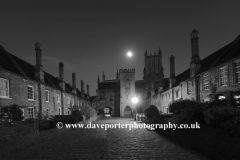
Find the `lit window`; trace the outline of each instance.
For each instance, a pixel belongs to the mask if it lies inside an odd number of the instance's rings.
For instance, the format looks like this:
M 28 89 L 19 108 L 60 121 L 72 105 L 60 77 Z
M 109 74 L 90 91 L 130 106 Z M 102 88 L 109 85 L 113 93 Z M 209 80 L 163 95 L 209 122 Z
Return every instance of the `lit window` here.
M 46 118 L 49 118 L 49 108 L 46 108 Z
M 191 82 L 187 82 L 187 94 L 191 94 Z
M 209 90 L 209 74 L 207 74 L 203 76 L 203 89 L 205 90 Z
M 225 99 L 225 96 L 219 96 L 219 98 L 218 96 L 219 100 Z
M 235 95 L 234 98 L 235 99 L 237 100 L 237 103 L 240 103 L 240 95 Z
M 220 68 L 219 73 L 219 82 L 220 88 L 222 86 L 226 86 L 227 84 L 227 67 L 223 67 L 225 68 Z
M 28 100 L 34 100 L 34 90 L 33 86 L 28 86 Z
M 60 102 L 60 98 L 58 94 L 57 95 L 57 102 Z
M 1 78 L 0 79 L 0 97 L 7 98 L 9 98 L 9 80 Z
M 240 83 L 240 61 L 238 62 L 236 62 L 236 83 Z
M 45 98 L 46 102 L 49 102 L 49 91 L 47 90 L 45 90 Z
M 31 106 L 31 108 L 28 108 L 28 117 L 32 119 L 34 118 L 34 110 Z
M 22 110 L 22 116 L 24 116 L 24 109 L 20 109 Z

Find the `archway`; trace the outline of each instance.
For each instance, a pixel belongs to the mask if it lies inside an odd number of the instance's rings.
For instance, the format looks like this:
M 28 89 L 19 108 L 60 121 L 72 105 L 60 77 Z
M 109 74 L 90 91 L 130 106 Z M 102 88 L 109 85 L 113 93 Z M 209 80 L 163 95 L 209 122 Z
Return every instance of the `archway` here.
M 112 114 L 112 108 L 110 107 L 104 107 L 103 109 L 105 117 L 106 116 L 111 116 Z
M 132 109 L 128 106 L 126 106 L 124 110 L 124 117 L 132 117 L 133 116 L 132 113 Z

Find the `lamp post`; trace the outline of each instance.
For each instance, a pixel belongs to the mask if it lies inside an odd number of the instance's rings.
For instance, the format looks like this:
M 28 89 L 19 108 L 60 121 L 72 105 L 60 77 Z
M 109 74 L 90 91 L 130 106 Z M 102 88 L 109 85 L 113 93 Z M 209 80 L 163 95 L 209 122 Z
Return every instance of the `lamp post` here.
M 138 98 L 137 97 L 134 97 L 132 98 L 132 103 L 137 104 L 138 101 Z M 137 120 L 137 113 L 136 113 L 136 120 Z M 136 107 L 136 110 L 137 110 L 137 107 Z M 137 106 L 137 105 L 136 106 Z

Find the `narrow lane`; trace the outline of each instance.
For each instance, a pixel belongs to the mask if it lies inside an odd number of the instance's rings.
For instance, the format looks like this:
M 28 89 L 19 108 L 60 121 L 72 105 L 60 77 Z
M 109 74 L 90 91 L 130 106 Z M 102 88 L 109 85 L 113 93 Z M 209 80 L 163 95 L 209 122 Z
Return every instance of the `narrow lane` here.
M 6 159 L 49 159 L 69 159 L 73 160 L 82 159 L 162 159 L 171 160 L 175 159 L 190 160 L 201 160 L 208 159 L 203 156 L 199 154 L 181 147 L 171 142 L 165 138 L 159 135 L 153 131 L 149 131 L 145 129 L 131 129 L 131 130 L 123 128 L 119 129 L 110 129 L 106 130 L 99 128 L 101 129 L 81 129 L 71 130 L 67 133 L 51 139 L 42 143 L 35 145 L 27 149 L 17 153 L 13 153 L 10 157 L 6 157 Z M 102 120 L 93 123 L 96 124 L 116 124 L 120 123 L 125 124 L 129 124 L 134 123 L 133 119 L 127 118 L 117 118 L 107 117 Z

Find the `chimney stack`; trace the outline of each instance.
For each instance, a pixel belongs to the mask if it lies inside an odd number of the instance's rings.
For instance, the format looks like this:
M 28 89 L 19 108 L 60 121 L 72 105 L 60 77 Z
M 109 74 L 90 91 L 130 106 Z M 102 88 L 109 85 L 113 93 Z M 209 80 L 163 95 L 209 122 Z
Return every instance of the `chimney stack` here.
M 42 64 L 42 52 L 41 54 L 42 50 L 41 49 L 42 45 L 38 42 L 35 43 L 36 58 L 36 62 L 35 73 L 35 77 L 37 77 L 40 81 L 44 82 L 44 72 L 42 68 L 43 67 Z
M 87 95 L 89 95 L 89 85 L 87 85 Z
M 64 65 L 61 61 L 59 64 L 59 74 L 60 86 L 64 91 L 65 89 L 64 76 Z
M 76 75 L 73 71 L 72 76 L 72 87 L 73 89 L 72 91 L 75 95 L 76 93 Z
M 199 56 L 199 52 L 198 37 L 198 33 L 199 33 L 196 29 L 192 31 L 191 34 L 191 59 L 190 68 L 191 72 L 190 70 L 190 75 L 191 77 L 194 76 L 201 67 L 201 60 Z M 195 65 L 192 65 L 193 64 Z
M 169 86 L 170 84 L 169 88 L 173 88 L 172 87 L 176 80 L 175 77 L 175 58 L 172 54 L 170 57 L 170 81 Z
M 85 81 L 81 80 L 81 92 L 84 93 L 84 82 Z
M 102 81 L 105 82 L 105 76 L 103 71 Z

